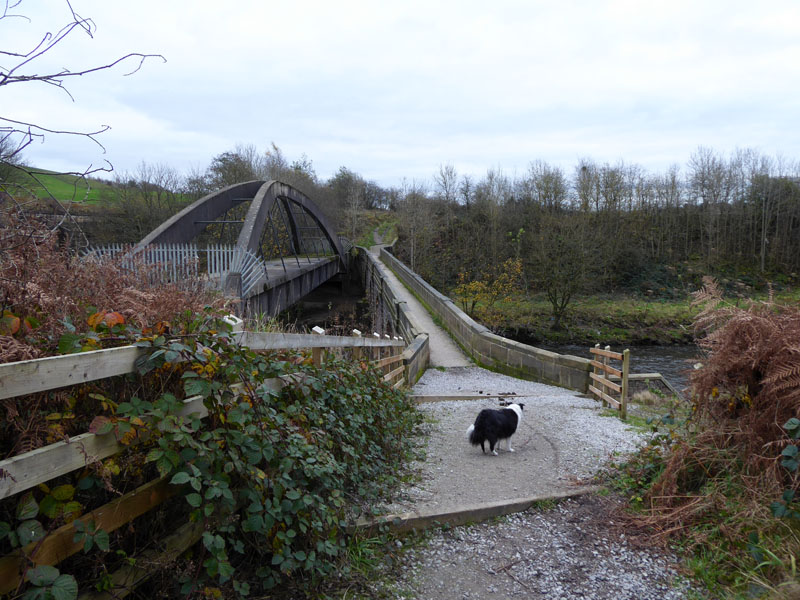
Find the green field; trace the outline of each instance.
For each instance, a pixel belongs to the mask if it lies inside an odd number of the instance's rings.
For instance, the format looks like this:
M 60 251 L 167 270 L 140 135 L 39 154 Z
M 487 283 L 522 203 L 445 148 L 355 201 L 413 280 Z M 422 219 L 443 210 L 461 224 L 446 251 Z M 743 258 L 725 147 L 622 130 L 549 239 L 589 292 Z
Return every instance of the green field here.
M 24 180 L 17 183 L 19 190 L 26 195 L 30 195 L 41 199 L 45 199 L 51 196 L 62 202 L 76 202 L 89 205 L 101 203 L 102 196 L 111 190 L 111 186 L 106 182 L 89 177 L 83 177 L 70 174 L 62 174 L 40 169 L 33 169 L 33 175 L 26 176 Z

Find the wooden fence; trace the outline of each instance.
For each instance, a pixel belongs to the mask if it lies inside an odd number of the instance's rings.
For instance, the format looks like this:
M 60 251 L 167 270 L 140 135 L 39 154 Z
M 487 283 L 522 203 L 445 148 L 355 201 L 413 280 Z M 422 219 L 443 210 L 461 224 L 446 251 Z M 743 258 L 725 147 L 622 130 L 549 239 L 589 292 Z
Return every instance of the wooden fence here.
M 602 349 L 599 344 L 589 350 L 593 357 L 590 363 L 594 370 L 589 374 L 592 382 L 597 385 L 590 383 L 589 390 L 600 400 L 604 403 L 619 411 L 620 416 L 623 420 L 627 418 L 628 382 L 630 362 L 630 351 L 626 348 L 622 353 L 612 352 L 609 345 Z M 609 364 L 611 360 L 621 361 L 621 368 L 617 369 Z
M 128 346 L 119 348 L 10 363 L 0 364 L 0 400 L 135 372 L 135 360 L 148 349 Z M 25 492 L 41 484 L 121 452 L 124 448 L 112 434 L 99 435 L 89 432 L 0 461 L 0 499 Z M 239 343 L 257 351 L 310 348 L 316 364 L 323 364 L 327 352 L 351 352 L 354 357 L 368 360 L 383 372 L 382 379 L 397 389 L 405 382 L 403 360 L 404 341 L 373 335 L 369 337 L 346 337 L 324 335 L 324 330 L 317 328 L 316 334 L 298 334 L 243 332 L 238 334 Z M 0 596 L 17 590 L 26 566 L 55 565 L 80 551 L 84 542 L 74 542 L 75 528 L 74 521 L 49 532 L 47 536 L 0 558 Z M 178 488 L 162 477 L 149 482 L 101 507 L 80 516 L 77 520 L 87 524 L 94 521 L 96 527 L 110 533 L 158 506 L 177 492 Z M 136 561 L 110 575 L 115 593 L 84 593 L 81 598 L 123 598 L 149 576 L 148 570 L 140 566 L 174 559 L 202 537 L 202 524 L 186 523 L 162 540 L 160 551 L 152 550 L 136 557 Z M 201 396 L 184 399 L 181 415 L 205 417 L 208 413 Z M 288 375 L 267 381 L 265 385 L 275 391 L 297 382 L 295 377 Z

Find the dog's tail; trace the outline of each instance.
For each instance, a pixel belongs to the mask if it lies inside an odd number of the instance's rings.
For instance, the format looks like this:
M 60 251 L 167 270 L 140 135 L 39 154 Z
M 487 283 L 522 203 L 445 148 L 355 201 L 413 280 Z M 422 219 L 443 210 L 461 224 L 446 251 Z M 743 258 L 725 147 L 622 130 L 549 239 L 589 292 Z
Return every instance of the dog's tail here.
M 475 445 L 479 445 L 486 439 L 482 429 L 477 431 L 474 424 L 467 429 L 466 436 L 470 444 Z

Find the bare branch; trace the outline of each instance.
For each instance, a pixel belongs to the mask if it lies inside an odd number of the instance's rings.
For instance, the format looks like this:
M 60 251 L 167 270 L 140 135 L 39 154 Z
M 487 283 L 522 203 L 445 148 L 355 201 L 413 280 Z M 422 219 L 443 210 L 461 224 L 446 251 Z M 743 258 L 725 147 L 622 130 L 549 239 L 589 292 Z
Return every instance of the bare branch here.
M 0 155 L 0 161 L 9 162 L 16 157 L 21 156 L 22 151 L 37 139 L 42 143 L 45 138 L 45 133 L 85 137 L 93 142 L 105 153 L 106 149 L 104 145 L 96 139 L 96 136 L 109 130 L 110 126 L 104 125 L 96 131 L 82 132 L 50 129 L 36 124 L 19 121 L 0 116 L 0 123 L 10 123 L 17 127 L 8 127 L 0 125 L 0 141 L 9 141 L 16 147 L 6 153 Z
M 22 165 L 21 153 L 35 141 L 44 142 L 46 134 L 86 137 L 93 142 L 105 153 L 105 146 L 95 137 L 111 129 L 105 124 L 92 131 L 78 131 L 49 127 L 0 115 L 0 165 L 4 174 L 0 179 L 0 213 L 17 215 L 17 223 L 28 223 L 27 204 L 42 199 L 51 204 L 58 216 L 57 223 L 47 228 L 50 236 L 67 221 L 71 222 L 71 228 L 81 236 L 83 244 L 89 243 L 70 210 L 72 202 L 59 200 L 48 189 L 42 176 L 46 173 Z M 49 31 L 33 42 L 33 47 L 25 52 L 8 48 L 0 50 L 0 56 L 10 57 L 10 67 L 0 67 L 0 88 L 12 84 L 39 82 L 57 87 L 75 101 L 66 86 L 67 79 L 111 69 L 125 62 L 133 62 L 131 69 L 122 75 L 127 76 L 140 70 L 147 59 L 158 58 L 167 62 L 161 54 L 130 53 L 102 65 L 74 70 L 68 67 L 55 72 L 36 73 L 34 65 L 39 58 L 51 51 L 77 29 L 92 38 L 97 27 L 93 21 L 76 13 L 69 0 L 64 0 L 69 10 L 68 22 L 55 33 Z M 16 231 L 4 227 L 0 218 L 0 254 L 7 252 L 16 242 L 27 243 L 25 230 Z M 0 21 L 13 18 L 32 19 L 16 12 L 23 0 L 0 0 Z M 104 160 L 104 165 L 97 167 L 90 166 L 83 172 L 61 173 L 75 176 L 73 201 L 77 192 L 78 182 L 95 173 L 113 171 L 111 164 Z

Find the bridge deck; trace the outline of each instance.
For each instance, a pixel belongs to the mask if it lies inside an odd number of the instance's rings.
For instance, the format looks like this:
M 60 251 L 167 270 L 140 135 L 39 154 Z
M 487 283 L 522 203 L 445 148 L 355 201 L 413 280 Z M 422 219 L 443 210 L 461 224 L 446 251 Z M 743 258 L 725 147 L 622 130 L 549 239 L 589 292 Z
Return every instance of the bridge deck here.
M 259 265 L 257 271 L 242 274 L 242 297 L 248 313 L 275 316 L 286 309 L 320 285 L 340 272 L 340 259 L 336 256 L 328 256 L 308 259 L 272 260 Z
M 405 302 L 418 324 L 429 336 L 430 358 L 430 365 L 434 367 L 464 367 L 474 365 L 471 361 L 460 349 L 447 332 L 435 324 L 430 314 L 417 299 L 383 263 L 380 259 L 380 249 L 384 246 L 378 245 L 370 248 L 370 253 L 375 256 L 378 267 L 397 298 Z
M 266 276 L 262 273 L 254 283 L 254 292 L 263 290 L 263 284 L 266 284 L 268 289 L 285 283 L 317 269 L 321 266 L 339 259 L 335 256 L 313 257 L 311 258 L 290 256 L 282 260 L 278 259 L 263 262 L 266 268 Z

